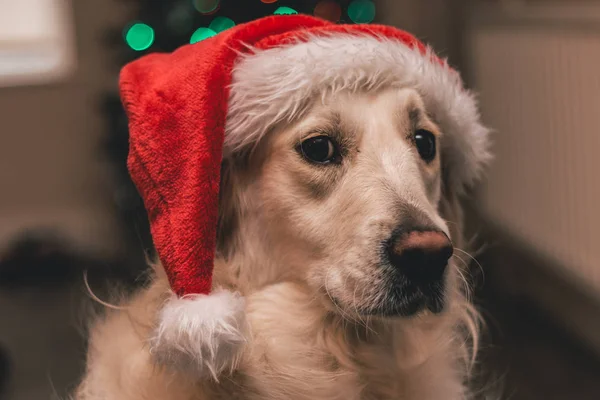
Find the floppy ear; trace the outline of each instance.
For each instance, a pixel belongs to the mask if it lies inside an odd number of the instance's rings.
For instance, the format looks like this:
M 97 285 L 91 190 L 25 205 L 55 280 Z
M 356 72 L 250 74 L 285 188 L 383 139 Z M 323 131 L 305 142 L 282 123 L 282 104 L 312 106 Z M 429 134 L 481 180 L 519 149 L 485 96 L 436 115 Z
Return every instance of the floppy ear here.
M 463 210 L 459 194 L 457 190 L 453 190 L 445 179 L 442 183 L 442 195 L 439 208 L 441 215 L 447 222 L 453 244 L 457 247 L 462 248 L 464 244 L 463 217 Z
M 448 125 L 448 133 L 445 137 L 441 150 L 442 156 L 441 172 L 442 176 L 442 198 L 440 204 L 440 212 L 443 218 L 447 221 L 454 245 L 458 247 L 465 247 L 464 217 L 462 200 L 468 195 L 473 186 L 481 180 L 487 167 L 492 160 L 492 156 L 490 152 L 490 130 L 481 124 L 473 95 L 469 93 L 462 94 L 472 101 L 467 108 L 470 111 L 461 117 L 472 119 L 469 132 L 463 132 L 452 129 L 457 127 L 452 124 Z
M 451 165 L 442 162 L 442 193 L 439 208 L 440 215 L 447 223 L 454 246 L 462 250 L 471 252 L 477 250 L 472 248 L 476 244 L 477 232 L 467 232 L 468 228 L 465 222 L 465 204 L 472 193 L 473 185 L 456 185 L 456 179 L 452 175 L 454 172 Z M 486 151 L 483 158 L 479 160 L 481 170 L 485 168 L 492 157 Z
M 231 158 L 223 159 L 221 167 L 221 179 L 219 197 L 219 207 L 217 237 L 217 247 L 216 249 L 217 255 L 227 260 L 235 251 L 234 247 L 233 236 L 238 227 L 239 219 L 239 209 L 236 200 L 235 187 L 237 179 L 235 169 L 235 163 Z

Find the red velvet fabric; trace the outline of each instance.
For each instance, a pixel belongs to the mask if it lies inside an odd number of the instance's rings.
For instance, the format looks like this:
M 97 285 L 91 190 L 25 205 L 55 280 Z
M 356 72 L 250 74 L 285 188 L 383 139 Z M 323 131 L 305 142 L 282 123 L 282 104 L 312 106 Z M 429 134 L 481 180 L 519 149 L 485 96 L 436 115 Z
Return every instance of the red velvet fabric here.
M 211 291 L 213 262 L 215 253 L 220 173 L 224 132 L 232 70 L 239 52 L 247 51 L 244 43 L 262 49 L 288 44 L 310 33 L 318 35 L 336 33 L 363 34 L 387 37 L 424 51 L 424 46 L 410 34 L 391 27 L 372 25 L 338 25 L 309 16 L 294 15 L 267 17 L 231 28 L 213 37 L 192 45 L 186 45 L 169 54 L 149 54 L 123 67 L 120 79 L 121 96 L 129 118 L 130 142 L 128 165 L 130 173 L 144 201 L 149 217 L 154 244 L 175 293 L 180 296 L 191 294 L 207 294 Z

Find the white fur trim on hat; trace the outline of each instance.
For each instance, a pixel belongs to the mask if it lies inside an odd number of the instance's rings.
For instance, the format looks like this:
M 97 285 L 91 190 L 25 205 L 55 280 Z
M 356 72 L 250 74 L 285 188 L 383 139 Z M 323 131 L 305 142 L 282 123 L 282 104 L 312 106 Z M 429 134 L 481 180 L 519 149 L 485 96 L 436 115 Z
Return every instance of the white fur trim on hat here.
M 220 373 L 233 370 L 239 361 L 243 347 L 246 341 L 247 327 L 244 298 L 239 294 L 224 290 L 220 290 L 207 295 L 192 295 L 179 298 L 174 295 L 166 302 L 160 313 L 155 335 L 151 341 L 151 353 L 160 363 L 171 366 L 183 371 L 189 371 L 199 376 L 211 376 L 217 381 Z
M 254 144 L 277 123 L 297 119 L 306 111 L 315 97 L 346 91 L 374 90 L 385 87 L 414 88 L 422 96 L 426 106 L 444 132 L 442 151 L 444 163 L 448 166 L 450 183 L 458 190 L 473 183 L 481 175 L 482 167 L 490 160 L 488 130 L 480 122 L 476 101 L 471 93 L 463 88 L 462 80 L 456 71 L 431 59 L 432 50 L 428 48 L 425 54 L 402 43 L 391 39 L 369 35 L 344 34 L 309 37 L 307 41 L 298 42 L 264 50 L 255 49 L 242 57 L 234 67 L 225 137 L 225 152 L 232 152 Z

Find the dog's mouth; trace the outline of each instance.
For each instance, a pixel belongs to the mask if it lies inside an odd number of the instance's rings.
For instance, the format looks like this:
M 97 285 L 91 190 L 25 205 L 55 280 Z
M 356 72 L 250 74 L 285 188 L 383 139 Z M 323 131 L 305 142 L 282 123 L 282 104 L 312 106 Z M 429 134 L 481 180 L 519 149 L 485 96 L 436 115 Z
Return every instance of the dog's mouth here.
M 328 297 L 337 309 L 354 309 L 359 315 L 388 318 L 401 317 L 408 318 L 425 312 L 429 312 L 435 314 L 443 313 L 446 301 L 445 298 L 445 286 L 444 282 L 437 282 L 424 287 L 419 287 L 411 285 L 406 285 L 399 287 L 395 285 L 392 289 L 389 289 L 381 301 L 374 305 L 365 305 L 361 306 L 356 304 L 349 306 L 335 297 L 328 293 Z
M 443 282 L 439 282 L 423 287 L 416 287 L 409 285 L 402 288 L 394 288 L 388 292 L 381 305 L 365 309 L 364 311 L 366 315 L 389 317 L 410 317 L 426 311 L 436 314 L 443 312 L 445 304 L 445 291 Z

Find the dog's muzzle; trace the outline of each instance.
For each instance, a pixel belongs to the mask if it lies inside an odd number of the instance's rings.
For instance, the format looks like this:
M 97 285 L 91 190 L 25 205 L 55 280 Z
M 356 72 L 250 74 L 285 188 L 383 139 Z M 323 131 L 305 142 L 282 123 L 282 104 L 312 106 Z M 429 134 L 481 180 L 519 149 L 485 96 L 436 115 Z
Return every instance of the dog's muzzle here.
M 396 231 L 385 245 L 385 253 L 386 263 L 390 268 L 388 302 L 383 307 L 383 314 L 410 316 L 426 308 L 435 313 L 442 312 L 444 305 L 445 278 L 448 262 L 453 253 L 453 247 L 451 241 L 445 233 L 439 230 L 426 227 L 415 227 L 408 229 L 400 229 Z

